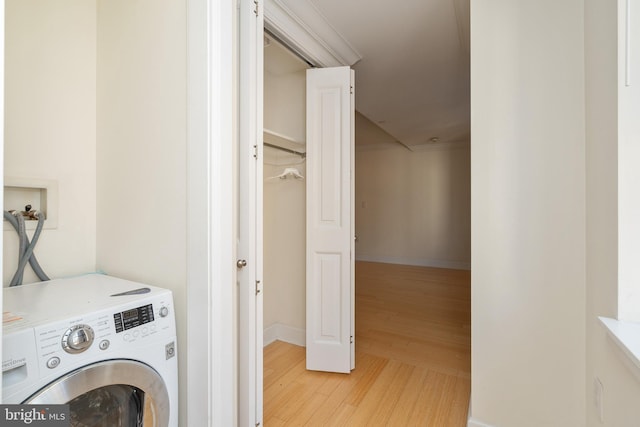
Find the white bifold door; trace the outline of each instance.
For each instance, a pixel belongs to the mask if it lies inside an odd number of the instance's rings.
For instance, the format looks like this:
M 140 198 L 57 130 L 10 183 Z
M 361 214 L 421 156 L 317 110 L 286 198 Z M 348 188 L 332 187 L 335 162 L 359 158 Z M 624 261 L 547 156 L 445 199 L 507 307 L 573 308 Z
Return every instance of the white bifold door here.
M 355 367 L 355 345 L 354 196 L 354 72 L 348 67 L 308 69 L 307 76 L 307 207 L 306 362 L 307 369 L 313 370 L 348 373 Z
M 263 152 L 263 7 L 253 0 L 242 0 L 239 4 L 240 23 L 239 76 L 238 88 L 239 104 L 239 142 L 238 157 L 239 161 L 238 200 L 237 270 L 238 320 L 237 338 L 239 359 L 238 374 L 238 426 L 256 426 L 262 424 L 263 374 L 263 241 L 263 168 L 262 164 Z

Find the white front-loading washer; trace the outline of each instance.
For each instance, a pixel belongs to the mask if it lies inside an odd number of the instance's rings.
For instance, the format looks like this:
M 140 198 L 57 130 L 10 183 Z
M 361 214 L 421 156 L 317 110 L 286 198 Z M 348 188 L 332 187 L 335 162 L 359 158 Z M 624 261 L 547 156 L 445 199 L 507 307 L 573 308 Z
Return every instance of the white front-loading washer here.
M 72 425 L 158 427 L 175 427 L 178 423 L 178 380 L 176 328 L 172 295 L 169 290 L 103 275 L 94 274 L 27 285 L 5 288 L 3 305 L 2 400 L 3 404 L 69 404 Z

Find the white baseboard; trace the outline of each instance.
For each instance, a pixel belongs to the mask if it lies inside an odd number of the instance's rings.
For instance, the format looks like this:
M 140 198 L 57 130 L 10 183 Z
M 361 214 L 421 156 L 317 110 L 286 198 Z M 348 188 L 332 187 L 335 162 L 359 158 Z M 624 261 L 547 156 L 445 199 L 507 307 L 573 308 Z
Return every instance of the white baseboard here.
M 411 258 L 378 256 L 362 254 L 356 254 L 356 260 L 361 261 L 385 263 L 417 266 L 452 269 L 463 270 L 471 270 L 471 262 L 456 261 L 425 259 Z
M 494 426 L 481 422 L 472 418 L 469 418 L 468 420 L 467 427 L 494 427 Z
M 469 401 L 469 405 L 468 416 L 467 427 L 495 427 L 472 418 L 471 414 L 472 412 L 472 401 L 471 396 L 470 394 Z
M 300 346 L 304 347 L 306 344 L 306 334 L 305 330 L 278 323 L 276 323 L 264 329 L 263 334 L 263 345 L 266 346 L 277 340 Z

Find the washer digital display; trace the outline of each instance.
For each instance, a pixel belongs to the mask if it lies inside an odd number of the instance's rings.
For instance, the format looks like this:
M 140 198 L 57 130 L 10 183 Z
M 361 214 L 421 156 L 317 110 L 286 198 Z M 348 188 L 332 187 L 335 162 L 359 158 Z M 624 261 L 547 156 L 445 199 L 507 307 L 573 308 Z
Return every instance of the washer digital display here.
M 114 318 L 116 333 L 124 332 L 123 331 L 154 321 L 153 304 L 142 306 L 114 314 Z

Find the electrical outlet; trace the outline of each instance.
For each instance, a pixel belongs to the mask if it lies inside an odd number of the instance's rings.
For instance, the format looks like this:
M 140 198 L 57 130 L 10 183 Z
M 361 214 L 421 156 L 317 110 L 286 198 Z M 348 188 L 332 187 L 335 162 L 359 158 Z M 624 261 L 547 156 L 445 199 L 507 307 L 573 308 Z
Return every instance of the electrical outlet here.
M 597 376 L 594 380 L 594 404 L 596 408 L 600 423 L 604 422 L 604 404 L 603 400 L 604 396 L 603 397 L 604 391 L 603 384 Z

